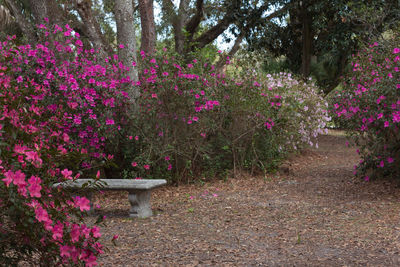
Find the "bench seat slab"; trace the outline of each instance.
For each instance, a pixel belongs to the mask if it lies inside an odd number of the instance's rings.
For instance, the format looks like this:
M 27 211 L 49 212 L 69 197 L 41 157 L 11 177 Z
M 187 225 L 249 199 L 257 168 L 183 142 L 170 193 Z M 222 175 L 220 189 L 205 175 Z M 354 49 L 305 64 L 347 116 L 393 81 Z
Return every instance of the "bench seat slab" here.
M 151 190 L 156 187 L 161 186 L 166 184 L 166 180 L 161 179 L 155 180 L 137 180 L 115 179 L 100 179 L 107 184 L 106 185 L 98 189 L 103 190 L 113 190 L 128 191 L 128 199 L 131 206 L 129 216 L 134 217 L 143 218 L 152 216 L 151 204 L 150 203 L 151 194 Z M 74 181 L 68 181 L 63 183 L 59 183 L 54 185 L 55 187 L 60 186 L 71 189 L 81 189 L 85 183 L 95 181 L 91 179 L 78 179 Z M 93 212 L 92 199 L 92 192 L 86 192 L 89 199 L 91 203 L 91 212 Z M 92 188 L 92 186 L 88 186 L 88 188 Z

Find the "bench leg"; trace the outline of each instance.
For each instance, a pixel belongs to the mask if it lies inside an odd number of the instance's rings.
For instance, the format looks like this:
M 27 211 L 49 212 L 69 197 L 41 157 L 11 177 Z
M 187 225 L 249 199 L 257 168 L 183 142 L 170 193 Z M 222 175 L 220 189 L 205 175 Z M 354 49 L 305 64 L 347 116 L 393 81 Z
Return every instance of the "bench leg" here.
M 147 217 L 152 216 L 151 204 L 150 203 L 151 190 L 130 190 L 129 193 L 128 198 L 131 205 L 130 213 L 129 216 L 132 217 L 144 218 Z

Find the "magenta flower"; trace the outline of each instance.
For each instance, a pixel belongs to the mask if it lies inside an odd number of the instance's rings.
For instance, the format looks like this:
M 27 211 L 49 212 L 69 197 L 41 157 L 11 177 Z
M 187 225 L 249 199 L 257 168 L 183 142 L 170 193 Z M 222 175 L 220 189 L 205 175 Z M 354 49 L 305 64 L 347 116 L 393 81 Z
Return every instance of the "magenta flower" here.
M 115 124 L 114 120 L 112 119 L 106 119 L 106 125 L 111 125 Z
M 150 169 L 150 165 L 147 165 L 147 164 L 143 166 L 144 169 L 149 170 Z
M 79 208 L 82 211 L 86 211 L 90 210 L 90 201 L 85 197 L 76 196 L 74 200 L 75 207 Z
M 400 48 L 394 48 L 393 50 L 393 54 L 397 54 L 400 53 Z

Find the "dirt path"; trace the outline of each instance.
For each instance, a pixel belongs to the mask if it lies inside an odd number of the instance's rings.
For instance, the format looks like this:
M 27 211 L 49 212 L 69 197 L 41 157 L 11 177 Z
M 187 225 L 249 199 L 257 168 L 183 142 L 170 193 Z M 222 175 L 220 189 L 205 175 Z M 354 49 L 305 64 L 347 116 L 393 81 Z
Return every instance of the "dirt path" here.
M 394 183 L 378 181 L 374 182 L 365 182 L 352 177 L 352 167 L 358 160 L 353 148 L 346 148 L 344 137 L 337 132 L 320 138 L 320 146 L 318 150 L 307 150 L 292 159 L 289 173 L 272 175 L 265 177 L 243 177 L 210 183 L 203 186 L 195 185 L 161 188 L 153 193 L 153 205 L 156 215 L 146 219 L 132 219 L 126 218 L 129 207 L 126 195 L 121 193 L 108 193 L 98 196 L 97 200 L 108 204 L 98 212 L 107 216 L 107 225 L 104 229 L 105 244 L 109 244 L 109 240 L 115 234 L 119 235 L 116 247 L 109 245 L 110 250 L 100 258 L 101 265 L 106 266 L 368 266 L 400 266 L 400 190 Z

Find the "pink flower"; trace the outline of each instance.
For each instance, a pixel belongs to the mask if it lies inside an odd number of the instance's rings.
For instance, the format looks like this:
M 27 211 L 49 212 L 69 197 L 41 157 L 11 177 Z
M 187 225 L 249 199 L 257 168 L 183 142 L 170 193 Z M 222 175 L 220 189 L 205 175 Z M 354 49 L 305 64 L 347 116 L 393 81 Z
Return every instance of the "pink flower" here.
M 80 229 L 79 225 L 75 224 L 72 227 L 70 234 L 71 238 L 71 241 L 74 242 L 74 243 L 79 241 L 80 233 Z
M 395 54 L 400 53 L 400 48 L 394 48 L 393 50 L 393 54 Z
M 150 169 L 150 165 L 144 165 L 143 167 L 144 169 L 149 170 Z
M 101 236 L 100 230 L 97 226 L 93 226 L 93 228 L 91 230 L 92 233 L 94 238 L 100 238 Z
M 75 207 L 79 208 L 82 211 L 89 211 L 90 209 L 90 201 L 85 197 L 76 196 L 74 200 Z
M 380 161 L 380 163 L 378 167 L 379 167 L 383 168 L 384 166 L 384 161 L 382 161 L 384 160 Z
M 133 162 L 130 164 L 134 167 L 138 166 L 137 165 L 137 162 Z
M 122 44 L 120 44 L 119 47 L 121 49 L 123 49 L 125 46 Z
M 39 198 L 41 197 L 41 193 L 40 192 L 42 188 L 40 184 L 41 183 L 41 179 L 39 177 L 35 176 L 31 176 L 31 177 L 28 181 L 30 185 L 28 188 L 28 190 L 30 193 L 31 197 L 35 197 Z
M 389 127 L 389 122 L 387 121 L 384 122 L 384 127 Z
M 60 246 L 60 256 L 62 257 L 69 258 L 71 256 L 70 251 L 70 247 L 66 245 L 62 245 L 64 246 Z
M 51 223 L 51 220 L 46 210 L 44 209 L 40 206 L 38 206 L 35 210 L 35 217 L 39 222 L 50 223 Z
M 169 161 L 170 159 L 169 155 L 168 157 L 167 155 L 165 158 L 165 161 Z
M 388 163 L 393 163 L 394 161 L 395 160 L 391 157 L 388 157 L 387 160 Z
M 167 169 L 170 170 L 172 169 L 172 165 L 170 164 L 169 164 Z
M 364 179 L 365 181 L 369 181 L 370 179 L 370 177 L 369 176 L 365 176 Z
M 59 221 L 54 225 L 52 230 L 53 234 L 52 236 L 54 240 L 62 242 L 63 235 L 63 231 L 64 225 L 60 222 Z
M 111 125 L 115 124 L 114 120 L 112 119 L 106 119 L 106 125 Z
M 4 176 L 7 177 L 1 180 L 6 184 L 7 187 L 13 182 L 14 178 L 14 173 L 11 170 L 7 171 L 5 174 L 4 172 Z
M 137 136 L 135 136 L 135 140 L 138 141 L 139 139 L 139 137 Z
M 67 133 L 63 133 L 63 141 L 65 142 L 69 142 L 70 139 L 68 134 Z
M 68 180 L 72 179 L 71 174 L 72 176 L 72 171 L 67 170 L 69 169 L 65 169 L 61 171 L 61 173 L 65 179 L 70 179 Z
M 18 171 L 14 173 L 14 178 L 13 183 L 18 186 L 24 186 L 26 185 L 25 174 L 23 173 L 19 170 Z

